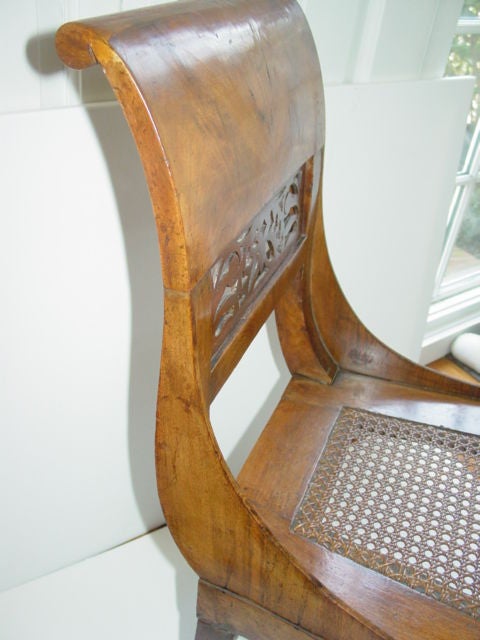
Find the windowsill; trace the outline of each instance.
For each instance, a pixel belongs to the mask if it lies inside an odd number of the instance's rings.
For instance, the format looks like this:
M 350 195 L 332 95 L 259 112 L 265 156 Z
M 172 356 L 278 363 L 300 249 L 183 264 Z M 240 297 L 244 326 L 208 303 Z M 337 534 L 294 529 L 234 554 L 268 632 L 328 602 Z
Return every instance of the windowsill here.
M 444 356 L 449 352 L 451 343 L 457 335 L 469 331 L 480 331 L 480 285 L 436 302 L 431 305 L 427 321 L 427 328 L 422 347 L 420 362 L 426 364 Z
M 442 290 L 449 289 L 448 297 L 460 287 L 463 290 L 473 288 L 470 286 L 461 286 L 467 281 L 479 280 L 480 268 L 480 259 L 475 255 L 457 246 L 454 246 L 450 258 L 444 277 L 442 285 Z

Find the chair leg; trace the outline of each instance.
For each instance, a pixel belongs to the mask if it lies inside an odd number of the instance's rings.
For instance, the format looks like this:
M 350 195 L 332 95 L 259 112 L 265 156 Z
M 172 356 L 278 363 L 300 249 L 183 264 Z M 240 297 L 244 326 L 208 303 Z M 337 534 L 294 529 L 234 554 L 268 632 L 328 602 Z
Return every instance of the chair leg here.
M 230 632 L 223 630 L 218 626 L 209 624 L 199 620 L 197 626 L 195 640 L 235 640 L 237 636 Z

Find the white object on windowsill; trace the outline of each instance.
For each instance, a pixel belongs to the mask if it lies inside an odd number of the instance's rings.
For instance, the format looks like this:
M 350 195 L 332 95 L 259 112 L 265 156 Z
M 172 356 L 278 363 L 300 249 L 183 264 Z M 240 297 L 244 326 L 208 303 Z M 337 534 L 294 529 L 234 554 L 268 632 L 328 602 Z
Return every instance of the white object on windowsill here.
M 454 357 L 461 362 L 478 373 L 480 373 L 480 335 L 472 333 L 466 333 L 458 336 L 453 342 L 451 348 L 451 352 Z

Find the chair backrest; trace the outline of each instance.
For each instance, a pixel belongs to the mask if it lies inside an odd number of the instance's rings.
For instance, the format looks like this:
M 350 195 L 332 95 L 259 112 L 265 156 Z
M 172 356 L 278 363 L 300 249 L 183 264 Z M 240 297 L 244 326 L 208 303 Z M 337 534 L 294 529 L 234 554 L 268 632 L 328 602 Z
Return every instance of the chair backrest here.
M 159 494 L 166 520 L 182 552 L 199 575 L 215 584 L 225 584 L 233 566 L 246 566 L 242 551 L 251 548 L 251 534 L 265 550 L 267 561 L 280 566 L 288 560 L 268 535 L 239 491 L 215 439 L 209 417 L 209 405 L 270 313 L 275 309 L 285 355 L 292 371 L 330 381 L 337 368 L 319 339 L 308 294 L 312 229 L 318 207 L 324 144 L 324 108 L 320 68 L 310 29 L 296 0 L 190 0 L 64 25 L 57 33 L 57 50 L 66 64 L 80 69 L 100 62 L 118 98 L 134 136 L 145 171 L 157 227 L 164 283 L 164 323 L 155 450 Z M 231 574 L 240 581 L 234 590 L 241 591 L 241 572 Z M 228 515 L 229 527 L 218 525 Z
M 188 294 L 193 304 L 193 321 L 202 323 L 195 342 L 203 364 L 210 363 L 202 372 L 210 400 L 215 395 L 280 297 L 280 293 L 307 262 L 315 201 L 319 190 L 324 139 L 323 93 L 319 63 L 308 24 L 296 0 L 193 0 L 67 25 L 57 35 L 57 48 L 66 63 L 79 68 L 101 62 L 124 110 L 141 154 L 150 191 L 157 225 L 166 293 Z

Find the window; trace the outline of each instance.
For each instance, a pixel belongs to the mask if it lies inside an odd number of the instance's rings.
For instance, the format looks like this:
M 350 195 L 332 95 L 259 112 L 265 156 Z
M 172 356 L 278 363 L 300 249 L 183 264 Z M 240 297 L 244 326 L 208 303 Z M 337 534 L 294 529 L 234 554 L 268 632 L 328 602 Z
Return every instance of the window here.
M 480 0 L 467 0 L 464 4 L 450 52 L 445 72 L 445 76 L 474 76 L 476 80 L 466 124 L 464 143 L 456 176 L 454 192 L 449 212 L 442 254 L 436 277 L 432 302 L 430 306 L 422 349 L 421 361 L 427 363 L 444 356 L 448 351 L 453 340 L 460 332 L 480 330 Z
M 438 302 L 480 286 L 480 101 L 480 0 L 473 0 L 465 2 L 449 56 L 445 76 L 472 75 L 476 77 L 476 81 L 466 125 L 465 138 L 456 179 L 456 186 L 449 213 L 442 256 L 437 274 L 434 296 L 434 302 Z

